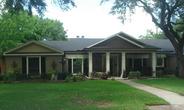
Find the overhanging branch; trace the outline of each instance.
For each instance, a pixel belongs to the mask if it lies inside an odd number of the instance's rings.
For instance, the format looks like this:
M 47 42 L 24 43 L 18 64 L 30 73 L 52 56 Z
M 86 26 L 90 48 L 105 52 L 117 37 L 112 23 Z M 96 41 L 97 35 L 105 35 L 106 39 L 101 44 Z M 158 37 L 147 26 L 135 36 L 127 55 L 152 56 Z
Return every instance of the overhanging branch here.
M 137 0 L 145 7 L 143 7 L 146 12 L 151 16 L 152 20 L 156 25 L 162 29 L 163 28 L 160 24 L 156 18 L 153 14 L 150 7 L 143 1 L 141 0 Z

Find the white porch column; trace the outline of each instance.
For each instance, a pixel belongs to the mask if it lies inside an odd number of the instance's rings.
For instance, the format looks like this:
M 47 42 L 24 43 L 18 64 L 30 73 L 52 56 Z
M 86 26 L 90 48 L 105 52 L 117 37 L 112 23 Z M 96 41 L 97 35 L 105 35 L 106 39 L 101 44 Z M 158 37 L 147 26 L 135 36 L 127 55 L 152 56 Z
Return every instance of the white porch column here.
M 71 60 L 71 69 L 72 75 L 74 73 L 73 66 L 73 57 Z
M 121 60 L 122 58 L 121 65 L 121 76 L 119 77 L 123 78 L 124 72 L 126 69 L 126 53 L 124 52 L 122 52 L 122 56 Z
M 27 55 L 26 60 L 26 73 L 28 77 L 29 71 L 29 59 Z
M 68 73 L 69 71 L 68 59 L 66 59 L 66 64 L 65 69 Z
M 83 75 L 84 72 L 84 59 L 82 57 L 81 61 L 82 59 L 81 67 L 81 71 Z
M 110 71 L 110 52 L 106 52 L 106 73 L 109 73 Z
M 88 72 L 90 78 L 92 76 L 93 68 L 93 53 L 91 52 L 89 52 L 88 61 L 89 59 L 88 63 L 89 63 L 88 67 L 89 65 L 89 74 Z
M 41 70 L 41 56 L 39 56 L 39 72 L 40 76 L 42 71 Z
M 152 76 L 155 77 L 156 77 L 156 66 L 157 62 L 155 61 L 157 61 L 156 52 L 153 52 L 152 55 Z

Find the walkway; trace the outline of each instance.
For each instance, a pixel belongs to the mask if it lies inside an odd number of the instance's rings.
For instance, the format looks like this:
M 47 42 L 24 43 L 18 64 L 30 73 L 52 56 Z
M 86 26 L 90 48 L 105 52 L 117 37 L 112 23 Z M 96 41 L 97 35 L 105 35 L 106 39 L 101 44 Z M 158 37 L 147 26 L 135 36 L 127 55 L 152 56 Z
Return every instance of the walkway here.
M 142 84 L 136 83 L 130 80 L 117 80 L 123 83 L 127 84 L 138 89 L 140 89 L 146 91 L 155 95 L 159 97 L 164 99 L 165 100 L 172 105 L 170 106 L 155 106 L 154 108 L 154 106 L 149 109 L 154 110 L 184 110 L 184 96 L 182 96 L 176 93 L 165 90 L 152 87 Z

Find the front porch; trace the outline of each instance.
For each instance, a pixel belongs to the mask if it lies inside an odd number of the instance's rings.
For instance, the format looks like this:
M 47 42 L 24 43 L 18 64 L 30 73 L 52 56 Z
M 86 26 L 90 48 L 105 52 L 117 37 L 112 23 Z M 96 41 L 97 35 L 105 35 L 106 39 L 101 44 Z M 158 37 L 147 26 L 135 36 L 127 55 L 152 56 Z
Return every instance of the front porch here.
M 156 75 L 156 54 L 155 52 L 145 53 L 141 53 L 123 52 L 89 52 L 88 55 L 88 65 L 89 69 L 88 74 L 90 78 L 94 72 L 103 72 L 108 74 L 109 76 L 114 77 L 118 77 L 123 78 L 127 77 L 128 73 L 131 71 L 140 71 L 143 75 L 147 76 L 151 76 L 155 77 Z

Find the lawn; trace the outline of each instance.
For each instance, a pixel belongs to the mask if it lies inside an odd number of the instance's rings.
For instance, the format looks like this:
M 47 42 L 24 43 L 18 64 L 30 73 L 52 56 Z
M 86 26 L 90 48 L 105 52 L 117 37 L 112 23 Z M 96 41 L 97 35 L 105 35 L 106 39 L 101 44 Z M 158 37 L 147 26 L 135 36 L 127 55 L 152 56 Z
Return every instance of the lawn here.
M 0 84 L 0 110 L 144 110 L 146 105 L 162 104 L 166 104 L 167 102 L 155 96 L 143 91 L 133 88 L 129 86 L 116 81 L 110 81 L 91 80 L 87 81 L 71 83 L 27 83 L 5 84 Z
M 167 77 L 169 78 L 164 78 L 152 79 L 136 80 L 136 82 L 145 84 L 155 87 L 167 90 L 178 93 L 182 95 L 184 95 L 184 79 L 182 79 L 174 77 Z

